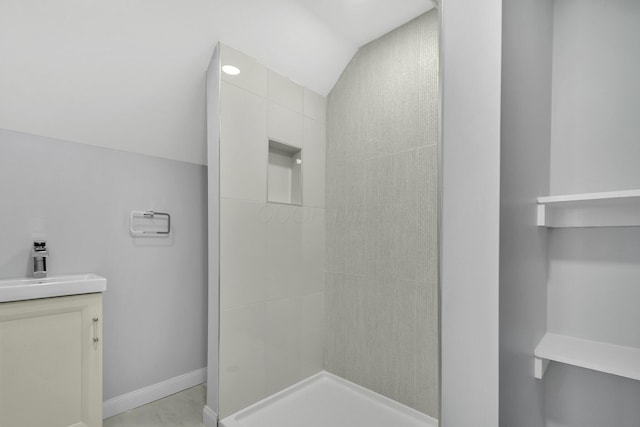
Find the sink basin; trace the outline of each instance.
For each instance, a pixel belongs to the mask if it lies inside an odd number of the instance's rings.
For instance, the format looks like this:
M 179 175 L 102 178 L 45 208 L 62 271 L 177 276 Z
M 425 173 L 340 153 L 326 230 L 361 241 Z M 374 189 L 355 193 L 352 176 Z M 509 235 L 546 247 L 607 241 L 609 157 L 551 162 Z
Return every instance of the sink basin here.
M 93 274 L 77 274 L 73 275 L 68 275 L 52 276 L 40 279 L 30 278 L 8 279 L 0 280 L 0 303 L 5 302 L 26 300 L 101 292 L 106 291 L 106 278 Z

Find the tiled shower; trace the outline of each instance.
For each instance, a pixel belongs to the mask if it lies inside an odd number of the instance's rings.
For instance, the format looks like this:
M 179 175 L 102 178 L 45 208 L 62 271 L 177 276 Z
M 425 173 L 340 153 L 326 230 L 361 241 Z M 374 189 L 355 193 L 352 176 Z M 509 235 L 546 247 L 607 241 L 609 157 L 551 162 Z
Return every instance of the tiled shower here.
M 324 370 L 437 420 L 438 414 L 438 246 L 437 229 L 439 112 L 438 107 L 438 14 L 433 10 L 359 49 L 327 98 L 310 91 L 237 50 L 219 44 L 220 63 L 219 98 L 220 211 L 219 418 L 224 419 Z M 237 68 L 225 73 L 225 65 Z

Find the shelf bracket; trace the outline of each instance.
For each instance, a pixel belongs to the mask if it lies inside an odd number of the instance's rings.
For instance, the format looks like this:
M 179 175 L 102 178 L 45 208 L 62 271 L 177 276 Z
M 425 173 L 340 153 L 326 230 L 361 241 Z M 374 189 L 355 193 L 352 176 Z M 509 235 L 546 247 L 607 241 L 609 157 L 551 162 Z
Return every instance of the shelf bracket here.
M 534 377 L 538 379 L 542 379 L 543 378 L 546 371 L 551 360 L 534 357 Z
M 543 227 L 547 225 L 546 222 L 546 205 L 544 204 L 538 204 L 537 207 L 537 226 L 541 226 Z

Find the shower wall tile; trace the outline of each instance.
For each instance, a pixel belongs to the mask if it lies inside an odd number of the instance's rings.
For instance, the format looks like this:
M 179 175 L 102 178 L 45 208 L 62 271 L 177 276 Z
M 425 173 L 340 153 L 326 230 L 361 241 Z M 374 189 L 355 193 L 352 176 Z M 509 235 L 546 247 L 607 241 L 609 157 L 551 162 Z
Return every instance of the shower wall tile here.
M 326 122 L 326 98 L 310 90 L 305 88 L 304 91 L 304 116 L 318 121 L 324 123 Z
M 347 172 L 353 163 L 371 158 L 368 152 L 369 144 L 373 135 L 372 131 L 362 127 L 360 123 L 354 121 L 352 116 L 346 114 L 340 119 L 343 121 L 342 128 L 346 135 L 350 135 L 345 148 L 346 160 L 350 163 Z M 371 114 L 371 117 L 376 117 L 370 112 L 364 112 L 368 115 Z M 369 109 L 369 106 L 364 106 L 365 109 Z
M 221 44 L 221 55 L 220 60 L 222 66 L 227 65 L 233 65 L 240 69 L 240 74 L 232 76 L 223 72 L 221 74 L 222 81 L 230 83 L 238 87 L 251 92 L 263 98 L 267 97 L 267 71 L 266 67 L 259 63 L 253 58 L 227 46 Z
M 326 212 L 326 271 L 331 272 L 338 272 L 342 273 L 346 272 L 347 244 L 347 210 L 345 206 L 333 208 L 328 208 Z
M 346 280 L 346 275 L 342 273 L 327 272 L 325 276 L 325 325 L 324 348 L 324 365 L 325 369 L 339 376 L 346 377 L 346 372 L 347 354 L 346 350 L 348 342 L 347 335 L 347 315 L 349 311 L 349 305 L 345 297 L 347 291 Z
M 347 228 L 346 224 L 347 218 L 346 195 L 346 169 L 347 165 L 344 137 L 338 130 L 338 126 L 327 126 L 326 167 L 326 241 L 326 271 L 341 272 L 346 272 L 346 234 Z
M 425 328 L 416 328 L 415 333 L 416 350 L 415 371 L 415 382 L 416 392 L 411 406 L 425 413 L 432 414 L 435 418 L 439 418 L 439 408 L 437 404 L 439 396 L 439 368 L 438 361 L 439 357 L 438 334 L 439 327 L 438 302 L 438 288 L 434 285 L 437 281 L 437 271 L 429 281 L 418 281 L 417 286 L 417 294 L 416 303 L 418 325 L 425 325 Z
M 266 209 L 267 215 L 265 216 L 267 235 L 266 255 L 267 259 L 267 287 L 266 298 L 270 301 L 277 300 L 291 296 L 301 294 L 300 286 L 305 277 L 302 248 L 302 232 L 303 212 L 302 207 L 277 204 L 269 204 Z
M 300 335 L 299 339 L 300 351 L 300 378 L 306 378 L 322 370 L 323 368 L 324 342 L 324 329 L 325 317 L 324 313 L 325 301 L 325 296 L 324 289 L 320 292 L 301 297 L 301 304 Z
M 379 176 L 381 188 L 380 191 L 381 203 L 392 205 L 413 203 L 418 197 L 418 192 L 426 190 L 424 187 L 418 188 L 417 181 L 420 174 L 419 168 L 425 166 L 420 164 L 416 161 L 417 155 L 416 150 L 409 150 L 401 153 L 380 157 L 380 167 Z
M 264 337 L 266 332 L 265 328 L 267 317 L 266 304 L 261 304 L 233 309 L 221 310 L 220 317 L 220 416 L 224 417 L 237 411 L 263 398 L 266 390 L 266 350 Z
M 317 208 L 303 208 L 302 231 L 302 255 L 303 259 L 302 268 L 305 276 L 299 284 L 301 290 L 300 294 L 304 295 L 315 294 L 324 290 L 324 278 L 326 265 L 325 258 L 325 210 Z
M 309 295 L 289 298 L 266 303 L 266 392 L 266 396 L 275 393 L 322 370 L 324 310 L 324 291 Z
M 345 130 L 346 118 L 342 115 L 346 109 L 345 107 L 329 109 L 327 103 L 327 125 L 326 129 L 327 135 L 327 144 L 326 148 L 327 156 L 327 171 L 335 167 L 335 161 L 346 161 L 346 150 L 350 135 Z M 330 95 L 333 104 L 346 103 L 348 99 L 343 99 L 342 94 L 334 90 Z
M 407 152 L 377 158 L 370 161 L 369 193 L 377 192 L 377 200 L 371 200 L 375 205 L 367 206 L 367 211 L 371 211 L 375 217 L 375 221 L 371 223 L 371 234 L 375 240 L 371 242 L 372 261 L 377 267 L 379 273 L 407 280 L 416 280 L 418 264 L 417 244 L 418 220 L 417 203 L 420 192 L 425 191 L 425 187 L 418 189 L 417 178 L 423 165 L 417 163 L 415 150 Z
M 416 280 L 418 264 L 417 251 L 417 216 L 415 203 L 389 205 L 381 203 L 381 215 L 380 228 L 376 231 L 379 236 L 379 242 L 376 254 L 378 273 L 384 275 L 405 280 Z
M 347 308 L 346 313 L 346 353 L 345 374 L 346 378 L 372 390 L 379 390 L 381 386 L 381 377 L 376 371 L 380 368 L 381 358 L 381 352 L 380 345 L 388 345 L 381 342 L 380 326 L 381 328 L 380 318 L 376 312 L 379 304 L 376 286 L 376 277 L 347 274 L 346 279 L 346 291 L 341 297 L 345 299 Z
M 345 374 L 346 378 L 373 390 L 384 390 L 387 396 L 401 402 L 407 402 L 415 393 L 415 383 L 413 379 L 413 370 L 406 367 L 414 367 L 416 347 L 413 341 L 415 330 L 416 287 L 415 282 L 350 275 L 346 279 L 346 292 L 343 296 L 346 300 L 347 311 L 346 321 L 346 359 Z
M 303 148 L 304 133 L 303 129 L 304 125 L 302 114 L 286 108 L 269 101 L 268 118 L 268 138 L 285 144 L 294 147 Z
M 416 313 L 416 283 L 391 276 L 380 275 L 374 284 L 376 288 L 373 303 L 377 328 L 378 352 L 378 367 L 384 366 L 384 373 L 380 377 L 381 384 L 378 389 L 384 389 L 386 395 L 399 402 L 411 402 L 416 394 L 414 366 L 418 351 L 415 338 L 418 327 L 423 325 L 418 325 Z
M 269 100 L 289 109 L 299 113 L 304 113 L 304 88 L 301 86 L 295 83 L 288 78 L 272 71 L 268 69 L 267 73 L 268 79 L 268 98 Z
M 347 175 L 347 163 L 346 159 L 335 152 L 330 152 L 330 147 L 327 146 L 326 170 L 325 205 L 327 209 L 333 209 L 346 206 L 346 201 L 347 193 L 346 189 Z M 326 139 L 329 140 L 330 136 Z
M 347 206 L 346 248 L 345 272 L 349 274 L 364 275 L 370 274 L 368 259 L 368 252 L 372 249 L 368 247 L 368 223 L 367 219 L 369 215 L 366 205 Z
M 267 247 L 267 225 L 263 219 L 265 203 L 250 202 L 233 199 L 222 198 L 220 208 L 220 220 L 223 225 L 220 231 L 220 303 L 222 309 L 244 306 L 265 301 L 266 297 Z
M 363 158 L 357 158 L 359 159 L 349 160 L 345 169 L 345 181 L 341 184 L 345 187 L 346 195 L 345 193 L 347 206 L 359 206 L 364 205 L 365 201 L 366 189 L 368 173 L 368 161 Z
M 418 117 L 422 117 L 421 123 L 422 127 L 420 137 L 424 137 L 425 141 L 424 146 L 431 147 L 438 146 L 440 137 L 439 132 L 440 112 L 439 73 L 419 73 L 417 76 L 419 87 L 425 89 L 418 92 L 419 97 L 417 100 L 418 109 L 416 113 Z M 438 34 L 434 34 L 432 30 L 433 26 L 439 26 L 437 13 L 426 17 L 425 22 L 430 28 L 424 28 L 424 32 L 420 39 L 420 53 L 419 60 L 421 69 L 434 70 L 439 70 L 439 45 Z
M 266 395 L 273 394 L 302 379 L 301 374 L 301 326 L 302 310 L 301 299 L 296 297 L 266 303 L 266 360 L 265 364 L 266 372 Z
M 303 193 L 304 197 L 303 204 L 309 207 L 325 207 L 325 183 L 326 159 L 325 160 L 326 139 L 325 124 L 305 117 L 304 122 L 303 161 Z
M 418 280 L 431 286 L 436 286 L 438 279 L 437 265 L 427 260 L 438 259 L 438 196 L 438 150 L 436 146 L 432 146 L 418 150 L 416 159 L 420 166 L 418 178 L 418 187 L 427 190 L 418 192 L 418 202 L 417 219 L 418 223 L 417 242 Z
M 268 148 L 267 129 L 267 112 L 265 99 L 223 81 L 221 87 L 221 102 L 224 107 L 221 111 L 220 162 L 220 189 L 221 197 L 232 198 L 262 202 L 266 201 L 266 185 Z
M 339 79 L 327 100 L 326 195 L 326 253 L 325 302 L 326 306 L 325 369 L 430 415 L 437 416 L 438 400 L 438 341 L 437 290 L 437 220 L 438 64 L 438 35 L 437 12 L 430 12 L 360 49 Z
M 294 296 L 308 295 L 322 291 L 324 287 L 325 255 L 325 210 L 316 208 L 307 208 L 275 204 L 269 204 L 265 207 L 262 219 L 265 223 L 267 236 L 266 241 L 266 300 L 271 301 Z
M 377 137 L 371 139 L 371 155 L 376 156 L 401 152 L 429 145 L 436 145 L 438 127 L 432 125 L 438 122 L 438 66 L 437 62 L 438 54 L 437 34 L 434 34 L 433 27 L 437 26 L 437 18 L 435 14 L 422 16 L 422 25 L 407 25 L 364 47 L 359 54 L 360 64 L 369 66 L 377 71 L 370 77 L 370 84 L 380 89 L 376 92 L 369 92 L 368 104 L 373 106 L 375 116 L 380 118 L 372 127 Z M 424 70 L 434 70 L 437 72 L 424 72 Z M 403 73 L 398 73 L 398 69 L 402 69 Z

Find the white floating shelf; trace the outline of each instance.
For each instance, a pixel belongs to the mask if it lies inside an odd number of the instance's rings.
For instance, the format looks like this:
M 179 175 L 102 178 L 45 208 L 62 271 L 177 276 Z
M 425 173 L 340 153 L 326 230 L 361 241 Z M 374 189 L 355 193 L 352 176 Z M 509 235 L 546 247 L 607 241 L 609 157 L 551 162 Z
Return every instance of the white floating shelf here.
M 554 204 L 565 204 L 595 201 L 603 201 L 608 200 L 640 198 L 640 190 L 625 190 L 623 191 L 615 191 L 607 192 L 589 193 L 565 195 L 538 197 L 537 201 L 540 204 L 545 204 L 549 205 Z
M 640 190 L 626 190 L 618 191 L 538 197 L 537 225 L 548 227 L 600 227 L 623 226 L 640 226 Z
M 534 373 L 535 377 L 541 379 L 543 376 L 549 361 L 553 361 L 638 380 L 640 380 L 640 349 L 583 339 L 551 333 L 546 333 L 535 350 L 535 366 Z

